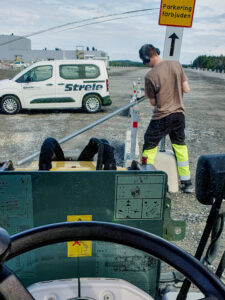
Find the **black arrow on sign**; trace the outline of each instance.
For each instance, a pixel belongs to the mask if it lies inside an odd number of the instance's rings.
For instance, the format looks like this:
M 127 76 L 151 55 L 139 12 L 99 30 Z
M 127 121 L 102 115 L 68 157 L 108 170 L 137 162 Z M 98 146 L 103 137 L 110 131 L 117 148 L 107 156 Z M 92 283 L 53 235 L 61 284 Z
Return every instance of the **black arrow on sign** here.
M 174 33 L 170 36 L 168 37 L 171 38 L 171 43 L 170 52 L 169 56 L 173 56 L 174 52 L 175 44 L 175 40 L 180 38 Z

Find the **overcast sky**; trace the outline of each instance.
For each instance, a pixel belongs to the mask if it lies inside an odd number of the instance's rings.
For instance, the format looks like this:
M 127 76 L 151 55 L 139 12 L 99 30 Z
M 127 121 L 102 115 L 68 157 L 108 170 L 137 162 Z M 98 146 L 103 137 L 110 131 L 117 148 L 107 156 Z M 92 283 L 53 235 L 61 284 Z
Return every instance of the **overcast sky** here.
M 60 48 L 64 50 L 71 50 L 76 49 L 76 46 L 92 47 L 93 46 L 99 50 L 103 50 L 107 52 L 111 60 L 120 59 L 126 59 L 139 61 L 138 52 L 140 46 L 146 43 L 151 43 L 162 50 L 164 43 L 166 26 L 158 26 L 159 10 L 154 10 L 151 12 L 140 12 L 138 16 L 126 15 L 128 18 L 116 20 L 99 24 L 94 24 L 84 27 L 68 29 L 79 25 L 75 24 L 37 35 L 31 36 L 32 49 L 36 50 L 45 48 L 50 49 Z M 27 0 L 0 0 L 1 7 L 0 14 L 0 34 L 26 35 L 55 26 L 101 16 L 126 12 L 126 11 L 160 7 L 160 0 L 67 0 L 37 0 L 33 1 Z M 192 28 L 185 28 L 184 30 L 181 53 L 180 63 L 189 63 L 194 60 L 197 56 L 204 54 L 209 55 L 225 55 L 225 0 L 196 0 L 195 10 Z

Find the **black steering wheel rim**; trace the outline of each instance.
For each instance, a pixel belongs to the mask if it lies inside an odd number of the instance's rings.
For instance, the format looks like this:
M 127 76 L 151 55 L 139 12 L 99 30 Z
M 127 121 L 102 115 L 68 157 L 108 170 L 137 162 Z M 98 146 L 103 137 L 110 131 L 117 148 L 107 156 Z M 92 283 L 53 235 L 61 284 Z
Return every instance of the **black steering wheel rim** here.
M 169 264 L 186 276 L 189 280 L 197 286 L 206 297 L 213 296 L 220 300 L 225 299 L 225 285 L 212 273 L 195 258 L 180 248 L 169 242 L 155 235 L 136 228 L 118 224 L 102 222 L 96 222 L 70 222 L 58 223 L 37 227 L 12 236 L 11 237 L 11 247 L 4 261 L 6 261 L 25 252 L 44 246 L 56 243 L 74 240 L 94 240 L 117 243 L 132 247 L 143 251 L 160 259 Z

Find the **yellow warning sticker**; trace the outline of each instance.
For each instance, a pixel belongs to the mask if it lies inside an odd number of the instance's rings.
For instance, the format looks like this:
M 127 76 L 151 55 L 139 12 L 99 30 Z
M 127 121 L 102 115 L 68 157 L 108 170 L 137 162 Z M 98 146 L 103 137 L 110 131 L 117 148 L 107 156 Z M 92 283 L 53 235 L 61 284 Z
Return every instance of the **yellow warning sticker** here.
M 67 256 L 70 257 L 79 257 L 92 256 L 92 242 L 90 241 L 72 241 L 67 243 Z M 92 221 L 92 215 L 71 215 L 67 216 L 67 222 L 80 221 Z

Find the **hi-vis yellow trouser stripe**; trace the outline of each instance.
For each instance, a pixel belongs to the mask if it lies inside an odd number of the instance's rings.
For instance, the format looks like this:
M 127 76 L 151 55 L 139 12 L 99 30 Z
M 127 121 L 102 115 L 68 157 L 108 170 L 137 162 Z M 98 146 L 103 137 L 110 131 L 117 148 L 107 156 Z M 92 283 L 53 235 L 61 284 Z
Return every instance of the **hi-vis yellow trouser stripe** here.
M 186 145 L 184 145 L 172 144 L 175 154 L 177 160 L 177 164 L 178 174 L 181 181 L 190 180 L 190 170 L 189 165 L 188 150 Z
M 154 147 L 156 148 L 148 149 L 144 150 L 142 155 L 143 157 L 147 157 L 147 164 L 151 164 L 154 165 L 154 161 L 157 153 L 157 148 L 159 147 Z

